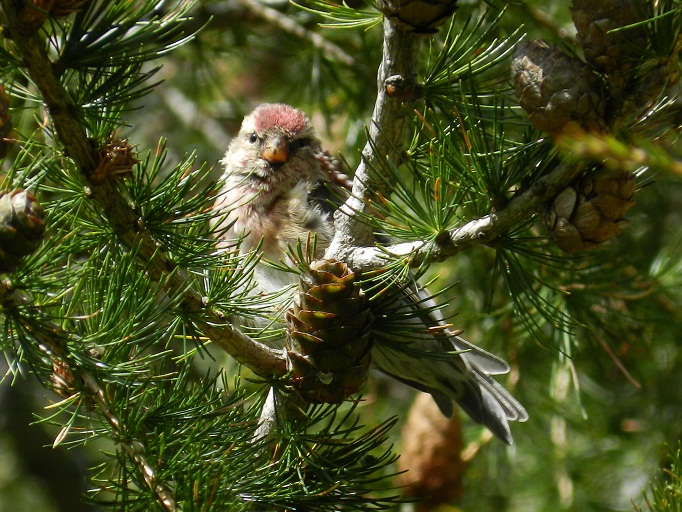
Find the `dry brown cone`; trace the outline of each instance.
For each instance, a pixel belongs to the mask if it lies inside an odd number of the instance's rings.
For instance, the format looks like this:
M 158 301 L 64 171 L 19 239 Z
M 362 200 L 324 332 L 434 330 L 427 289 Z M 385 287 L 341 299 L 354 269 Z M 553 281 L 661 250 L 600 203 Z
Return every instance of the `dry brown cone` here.
M 647 43 L 646 31 L 641 25 L 614 32 L 613 30 L 642 22 L 648 1 L 642 0 L 574 0 L 571 9 L 572 16 L 577 32 L 577 41 L 582 47 L 586 61 L 595 69 L 606 74 L 611 87 L 611 93 L 619 95 L 626 85 L 633 65 L 641 57 L 642 49 Z
M 367 378 L 371 357 L 370 327 L 373 319 L 365 297 L 350 268 L 343 263 L 333 260 L 318 260 L 310 263 L 308 270 L 301 275 L 298 294 L 293 307 L 285 316 L 287 327 L 286 351 L 293 387 L 307 403 L 340 403 L 351 395 L 359 392 Z
M 98 161 L 97 166 L 90 177 L 90 183 L 94 185 L 98 185 L 104 182 L 107 178 L 118 177 L 122 177 L 130 174 L 134 165 L 140 162 L 136 157 L 134 149 L 126 139 L 113 139 L 106 143 L 97 153 Z
M 572 253 L 593 248 L 620 233 L 624 221 L 623 216 L 634 203 L 633 198 L 636 188 L 634 176 L 626 171 L 611 169 L 602 169 L 597 172 L 584 175 L 572 185 L 563 190 L 553 201 L 544 217 L 545 223 L 554 236 L 557 244 L 564 251 Z
M 426 35 L 436 33 L 438 27 L 444 23 L 453 14 L 457 7 L 456 0 L 378 0 L 378 7 L 383 13 L 388 18 L 392 21 L 400 28 L 404 30 Z
M 58 18 L 66 17 L 74 12 L 78 11 L 90 0 L 55 0 L 54 5 L 50 11 L 50 13 L 53 17 Z
M 438 407 L 429 395 L 420 393 L 412 406 L 401 434 L 401 455 L 397 463 L 397 471 L 406 471 L 397 477 L 406 497 L 422 500 L 416 503 L 416 511 L 427 512 L 442 504 L 455 502 L 461 495 L 463 488 L 463 476 L 467 465 L 462 459 L 463 442 L 459 417 L 456 410 L 452 418 L 447 418 L 439 411 Z
M 4 86 L 0 85 L 0 158 L 4 158 L 6 155 L 10 146 L 9 140 L 7 140 L 12 130 L 12 120 L 9 111 L 9 97 L 5 91 Z
M 28 33 L 37 31 L 43 24 L 47 18 L 56 0 L 21 0 L 23 6 L 18 13 L 18 21 L 23 31 Z
M 589 66 L 540 40 L 536 39 L 529 42 L 523 42 L 518 45 L 512 58 L 512 81 L 519 104 L 528 112 L 530 122 L 537 128 L 554 135 L 558 134 L 569 125 L 578 126 L 587 131 L 598 132 L 605 128 L 604 117 L 605 108 L 604 93 L 599 79 Z

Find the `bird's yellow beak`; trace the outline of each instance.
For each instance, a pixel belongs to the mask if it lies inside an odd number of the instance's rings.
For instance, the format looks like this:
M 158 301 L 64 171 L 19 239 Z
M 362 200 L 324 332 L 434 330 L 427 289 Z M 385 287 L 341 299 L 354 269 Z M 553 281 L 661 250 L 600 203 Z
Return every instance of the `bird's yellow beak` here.
M 271 164 L 281 164 L 287 162 L 290 156 L 288 141 L 283 137 L 272 137 L 267 140 L 260 157 Z

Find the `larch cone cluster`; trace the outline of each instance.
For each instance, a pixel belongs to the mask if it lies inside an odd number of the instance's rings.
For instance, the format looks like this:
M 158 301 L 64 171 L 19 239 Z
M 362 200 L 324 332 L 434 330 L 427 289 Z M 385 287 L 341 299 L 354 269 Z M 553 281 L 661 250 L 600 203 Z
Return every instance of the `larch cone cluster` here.
M 576 39 L 582 50 L 584 61 L 538 39 L 518 45 L 512 59 L 512 83 L 519 103 L 526 112 L 532 125 L 556 138 L 566 134 L 585 132 L 599 134 L 613 132 L 632 102 L 650 102 L 653 98 L 641 98 L 641 79 L 633 70 L 648 41 L 646 31 L 640 22 L 645 20 L 646 4 L 645 0 L 573 0 L 571 12 L 577 33 Z M 626 211 L 634 204 L 635 180 L 630 171 L 595 165 L 563 190 L 546 208 L 543 217 L 559 248 L 570 253 L 593 248 L 620 233 Z

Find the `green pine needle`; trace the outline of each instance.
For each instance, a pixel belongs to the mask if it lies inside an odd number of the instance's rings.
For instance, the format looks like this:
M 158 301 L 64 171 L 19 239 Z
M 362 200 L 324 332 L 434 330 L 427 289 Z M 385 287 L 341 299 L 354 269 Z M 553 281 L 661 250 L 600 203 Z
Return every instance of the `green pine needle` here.
M 368 30 L 379 24 L 383 20 L 383 15 L 377 11 L 366 11 L 355 8 L 351 8 L 342 3 L 337 3 L 324 0 L 293 0 L 293 3 L 302 9 L 309 12 L 314 13 L 326 19 L 330 20 L 330 23 L 324 23 L 319 25 L 326 28 L 345 28 L 352 29 L 362 27 Z
M 644 492 L 642 498 L 647 508 L 634 505 L 635 512 L 682 512 L 682 452 L 678 444 L 678 448 L 675 450 L 668 446 L 668 459 L 666 467 L 661 470 L 661 473 L 655 482 L 650 485 L 650 492 Z
M 520 28 L 504 39 L 490 38 L 495 32 L 495 28 L 505 15 L 505 9 L 500 10 L 488 9 L 476 20 L 471 16 L 462 23 L 455 15 L 442 42 L 436 39 L 432 40 L 423 83 L 423 93 L 428 103 L 443 105 L 446 112 L 453 98 L 474 89 L 474 85 L 496 83 L 506 76 L 508 68 L 503 64 L 510 56 L 515 46 L 522 36 Z M 478 95 L 482 94 L 484 89 L 478 88 Z

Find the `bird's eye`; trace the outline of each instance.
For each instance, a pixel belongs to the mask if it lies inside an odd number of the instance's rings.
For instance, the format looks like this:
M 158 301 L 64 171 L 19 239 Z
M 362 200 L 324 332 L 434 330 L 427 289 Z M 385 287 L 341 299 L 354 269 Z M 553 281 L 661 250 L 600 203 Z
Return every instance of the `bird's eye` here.
M 248 139 L 249 143 L 253 144 L 257 142 L 258 138 L 257 134 L 254 132 L 255 133 L 251 133 Z

